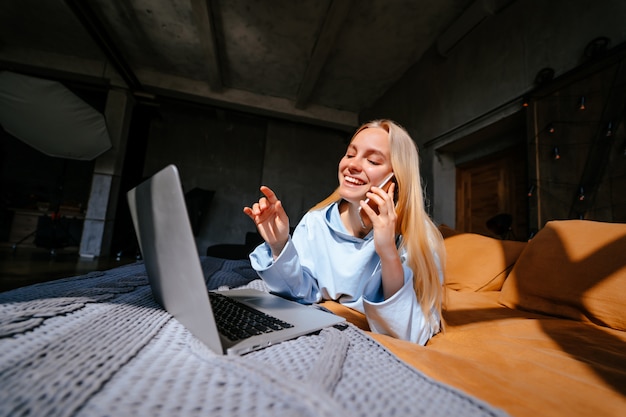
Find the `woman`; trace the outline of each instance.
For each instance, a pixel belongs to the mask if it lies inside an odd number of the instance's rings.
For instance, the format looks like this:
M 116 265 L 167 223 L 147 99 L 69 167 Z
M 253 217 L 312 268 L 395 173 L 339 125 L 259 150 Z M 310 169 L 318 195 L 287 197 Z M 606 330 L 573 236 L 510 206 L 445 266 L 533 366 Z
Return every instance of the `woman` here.
M 263 197 L 251 207 L 243 210 L 254 222 L 265 241 L 250 254 L 252 265 L 272 291 L 304 303 L 314 303 L 323 300 L 334 300 L 364 313 L 372 331 L 423 344 L 441 329 L 441 315 L 444 251 L 442 236 L 425 211 L 419 172 L 419 157 L 414 142 L 403 128 L 389 120 L 376 120 L 363 125 L 356 131 L 338 168 L 339 188 L 304 216 L 290 238 L 288 217 L 276 195 L 267 187 L 261 186 Z M 387 191 L 377 187 L 392 172 L 394 181 Z M 366 198 L 370 199 L 377 211 L 364 202 Z M 369 222 L 362 222 L 358 209 L 364 217 Z

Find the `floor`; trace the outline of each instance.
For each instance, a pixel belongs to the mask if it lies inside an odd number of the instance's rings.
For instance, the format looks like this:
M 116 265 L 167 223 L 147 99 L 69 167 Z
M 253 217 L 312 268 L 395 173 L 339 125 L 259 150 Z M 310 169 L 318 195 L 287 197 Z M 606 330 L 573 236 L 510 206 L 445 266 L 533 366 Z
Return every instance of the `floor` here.
M 48 249 L 29 247 L 19 247 L 14 250 L 10 244 L 0 245 L 0 292 L 2 292 L 36 283 L 84 274 L 89 272 L 109 269 L 136 261 L 135 257 L 122 257 L 118 258 L 114 256 L 91 259 L 81 258 L 78 253 L 77 248 L 69 248 L 59 249 L 52 255 Z

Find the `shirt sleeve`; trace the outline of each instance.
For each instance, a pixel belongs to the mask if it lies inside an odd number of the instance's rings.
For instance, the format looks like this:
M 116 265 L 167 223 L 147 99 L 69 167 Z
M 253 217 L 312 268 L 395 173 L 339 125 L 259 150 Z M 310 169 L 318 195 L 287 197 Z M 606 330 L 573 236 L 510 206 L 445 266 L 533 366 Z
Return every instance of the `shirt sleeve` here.
M 384 334 L 423 345 L 438 331 L 438 326 L 435 330 L 424 315 L 423 311 L 417 299 L 413 285 L 413 272 L 406 264 L 406 260 L 403 256 L 404 284 L 392 297 L 385 300 L 382 296 L 382 280 L 370 281 L 365 290 L 365 295 L 378 294 L 374 296 L 364 297 L 363 306 L 366 317 L 371 330 L 376 333 Z M 439 315 L 434 312 L 437 322 L 441 321 Z
M 263 243 L 256 248 L 250 255 L 251 265 L 265 282 L 270 290 L 286 298 L 292 299 L 304 304 L 309 304 L 321 301 L 321 293 L 317 282 L 306 268 L 302 267 L 300 261 L 298 252 L 290 236 L 286 245 L 279 256 L 274 260 L 268 243 Z
M 396 338 L 409 341 L 423 345 L 433 336 L 433 330 L 424 315 L 416 297 L 412 282 L 412 272 L 409 268 L 405 266 L 405 283 L 401 289 L 388 299 L 380 302 L 369 301 L 368 299 L 364 299 L 364 309 L 367 320 L 371 330 L 376 333 L 387 334 Z

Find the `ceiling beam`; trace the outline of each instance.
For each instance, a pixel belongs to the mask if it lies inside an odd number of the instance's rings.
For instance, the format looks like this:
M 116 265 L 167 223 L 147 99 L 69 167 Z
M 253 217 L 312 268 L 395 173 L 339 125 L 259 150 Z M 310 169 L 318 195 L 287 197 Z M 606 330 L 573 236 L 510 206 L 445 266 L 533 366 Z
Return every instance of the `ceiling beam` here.
M 155 94 L 182 100 L 240 111 L 258 115 L 278 118 L 332 128 L 348 132 L 352 132 L 358 126 L 358 115 L 353 112 L 339 110 L 322 106 L 314 105 L 309 106 L 305 109 L 296 109 L 294 101 L 283 98 L 262 95 L 242 90 L 232 89 L 226 89 L 218 93 L 210 90 L 206 83 L 172 75 L 157 72 L 147 69 L 138 69 L 138 73 L 148 89 Z
M 311 57 L 300 85 L 295 104 L 295 108 L 303 109 L 307 106 L 313 89 L 318 81 L 320 73 L 327 60 L 331 50 L 335 43 L 336 39 L 351 8 L 352 0 L 335 0 L 331 2 Z
M 436 41 L 436 46 L 439 53 L 445 57 L 471 32 L 483 22 L 487 19 L 501 11 L 516 0 L 476 0 L 441 34 Z
M 211 90 L 217 92 L 221 91 L 223 87 L 223 83 L 220 63 L 218 54 L 213 13 L 214 8 L 211 0 L 191 0 L 192 9 L 192 13 L 196 23 L 199 35 L 202 50 L 206 58 L 207 70 L 206 76 Z
M 122 78 L 133 92 L 142 91 L 143 87 L 130 66 L 117 47 L 100 20 L 90 7 L 87 2 L 80 0 L 65 0 L 65 2 L 81 23 L 84 28 L 92 37 L 115 68 Z

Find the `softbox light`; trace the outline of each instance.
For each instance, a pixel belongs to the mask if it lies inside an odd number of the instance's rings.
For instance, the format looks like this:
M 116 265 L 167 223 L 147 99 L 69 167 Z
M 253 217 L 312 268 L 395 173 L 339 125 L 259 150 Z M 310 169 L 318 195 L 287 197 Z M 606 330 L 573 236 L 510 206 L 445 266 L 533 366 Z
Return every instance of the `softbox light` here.
M 5 131 L 34 148 L 50 156 L 81 160 L 92 160 L 112 147 L 103 115 L 82 100 L 60 83 L 19 74 L 7 71 L 0 71 L 0 123 Z

